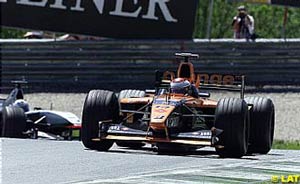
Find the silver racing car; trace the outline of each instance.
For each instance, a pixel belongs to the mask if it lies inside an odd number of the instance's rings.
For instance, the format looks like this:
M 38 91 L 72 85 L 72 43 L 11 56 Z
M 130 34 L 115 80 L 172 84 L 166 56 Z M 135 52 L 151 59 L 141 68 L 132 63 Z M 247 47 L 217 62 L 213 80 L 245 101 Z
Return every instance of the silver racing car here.
M 14 81 L 15 87 L 6 99 L 0 99 L 0 128 L 2 137 L 21 138 L 33 138 L 44 137 L 50 139 L 59 139 L 70 140 L 75 138 L 80 139 L 81 120 L 74 114 L 69 112 L 64 112 L 49 110 L 44 110 L 40 108 L 34 108 L 34 110 L 29 110 L 29 104 L 24 100 L 24 96 L 22 88 L 21 89 L 22 84 L 27 83 L 24 81 Z

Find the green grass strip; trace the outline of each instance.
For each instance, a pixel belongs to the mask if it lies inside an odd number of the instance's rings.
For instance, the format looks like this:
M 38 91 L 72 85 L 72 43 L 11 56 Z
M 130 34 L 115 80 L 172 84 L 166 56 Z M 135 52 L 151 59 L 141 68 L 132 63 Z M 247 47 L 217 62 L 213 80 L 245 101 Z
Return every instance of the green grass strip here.
M 293 150 L 300 150 L 300 141 L 288 141 L 278 140 L 274 140 L 273 144 L 272 149 L 278 149 Z

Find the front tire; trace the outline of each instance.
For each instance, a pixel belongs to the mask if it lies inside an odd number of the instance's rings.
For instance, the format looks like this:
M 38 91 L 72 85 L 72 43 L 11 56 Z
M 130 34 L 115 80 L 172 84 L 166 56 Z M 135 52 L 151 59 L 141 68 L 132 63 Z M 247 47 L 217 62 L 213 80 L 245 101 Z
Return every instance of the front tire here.
M 215 127 L 218 129 L 224 130 L 219 137 L 219 141 L 216 146 L 216 150 L 220 157 L 239 158 L 243 156 L 247 153 L 248 141 L 248 131 L 247 127 L 248 123 L 248 108 L 247 104 L 244 100 L 235 98 L 226 98 L 219 100 L 216 110 L 215 115 Z
M 102 151 L 106 151 L 111 148 L 113 144 L 113 140 L 106 140 L 94 141 L 91 139 L 99 137 L 99 121 L 105 121 L 110 120 L 113 122 L 117 122 L 119 115 L 119 105 L 118 100 L 114 92 L 102 90 L 91 90 L 87 96 L 84 103 L 82 121 L 81 138 L 84 146 L 90 149 Z
M 254 153 L 267 154 L 270 150 L 272 146 L 274 134 L 275 116 L 274 104 L 273 103 L 270 99 L 261 97 L 248 97 L 244 99 L 248 104 L 252 104 L 253 106 L 252 111 L 250 111 L 250 133 L 249 146 L 248 153 Z
M 3 111 L 3 115 L 2 119 L 3 123 L 2 134 L 3 137 L 18 138 L 26 138 L 26 135 L 22 132 L 26 131 L 26 116 L 23 109 L 16 107 L 12 107 L 6 106 L 8 107 L 4 107 Z

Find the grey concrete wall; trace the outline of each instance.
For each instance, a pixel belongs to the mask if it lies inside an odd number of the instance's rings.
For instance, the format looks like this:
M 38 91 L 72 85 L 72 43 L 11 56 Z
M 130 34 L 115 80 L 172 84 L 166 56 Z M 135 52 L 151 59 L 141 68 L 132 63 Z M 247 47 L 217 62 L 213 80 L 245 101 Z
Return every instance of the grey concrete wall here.
M 0 40 L 2 72 L 1 78 L 2 83 L 2 87 L 8 87 L 11 80 L 24 79 L 28 80 L 30 89 L 34 91 L 86 91 L 93 88 L 100 88 L 113 89 L 117 90 L 127 88 L 150 88 L 154 82 L 154 74 L 155 70 L 176 70 L 177 64 L 178 63 L 174 55 L 175 52 L 191 52 L 200 54 L 200 59 L 194 62 L 195 67 L 197 72 L 214 73 L 243 74 L 247 76 L 246 81 L 248 85 L 260 86 L 261 85 L 300 85 L 300 40 L 258 40 L 255 42 L 250 42 L 231 40 L 199 40 L 112 40 L 90 41 L 65 41 L 43 40 Z

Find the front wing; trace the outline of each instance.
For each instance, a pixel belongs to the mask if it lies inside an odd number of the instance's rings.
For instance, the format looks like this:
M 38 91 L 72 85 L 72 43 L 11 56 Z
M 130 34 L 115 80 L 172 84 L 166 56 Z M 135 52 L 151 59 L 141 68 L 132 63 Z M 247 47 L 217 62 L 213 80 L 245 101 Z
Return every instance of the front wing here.
M 107 139 L 109 140 L 132 141 L 140 142 L 155 143 L 161 143 L 159 142 L 168 143 L 173 143 L 189 145 L 200 146 L 213 146 L 216 141 L 217 134 L 216 133 L 220 134 L 221 130 L 211 129 L 213 130 L 201 130 L 193 132 L 172 133 L 170 134 L 166 133 L 166 137 L 158 137 L 154 135 L 152 131 L 145 131 L 134 129 L 132 129 L 120 124 L 118 125 L 111 125 L 103 129 L 104 125 L 100 122 L 99 131 L 99 137 L 91 139 L 94 141 L 99 141 Z

